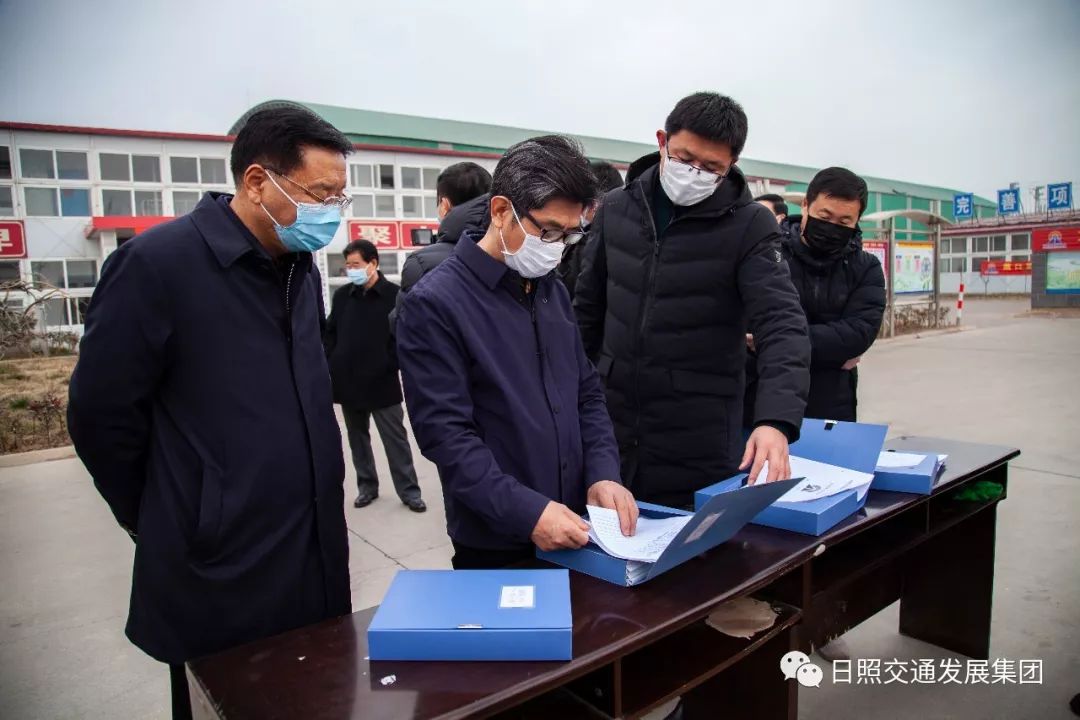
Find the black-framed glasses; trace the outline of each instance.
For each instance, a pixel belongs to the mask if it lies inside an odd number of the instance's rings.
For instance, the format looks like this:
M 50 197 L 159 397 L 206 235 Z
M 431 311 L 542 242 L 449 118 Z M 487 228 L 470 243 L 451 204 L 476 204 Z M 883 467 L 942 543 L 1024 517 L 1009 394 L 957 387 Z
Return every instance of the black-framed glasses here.
M 295 181 L 280 171 L 272 167 L 263 165 L 265 169 L 277 175 L 292 185 L 298 188 L 317 201 L 325 207 L 336 207 L 343 215 L 347 208 L 351 205 L 353 198 L 348 195 L 322 197 L 302 184 Z
M 672 155 L 666 147 L 665 152 L 668 161 L 687 168 L 693 171 L 699 175 L 712 176 L 715 178 L 714 182 L 718 184 L 725 178 L 727 173 L 730 169 L 720 173 L 699 167 L 687 161 Z
M 540 230 L 539 235 L 542 242 L 547 243 L 562 243 L 566 245 L 573 245 L 581 241 L 585 235 L 585 220 L 583 216 L 580 220 L 581 227 L 571 230 L 546 229 L 527 211 L 522 214 Z M 522 225 L 521 220 L 512 204 L 511 208 L 518 223 L 527 234 L 529 234 Z

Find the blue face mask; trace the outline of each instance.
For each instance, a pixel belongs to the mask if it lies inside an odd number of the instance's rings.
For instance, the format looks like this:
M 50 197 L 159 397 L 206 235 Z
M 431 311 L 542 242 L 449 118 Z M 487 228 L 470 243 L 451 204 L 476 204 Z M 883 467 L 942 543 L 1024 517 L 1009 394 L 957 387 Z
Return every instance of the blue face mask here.
M 266 209 L 264 205 L 260 205 L 273 222 L 278 237 L 284 247 L 291 252 L 315 252 L 327 246 L 333 238 L 341 222 L 341 209 L 335 206 L 328 207 L 321 204 L 295 202 L 281 187 L 268 172 L 267 177 L 297 209 L 296 220 L 290 226 L 282 226 Z
M 346 273 L 349 279 L 354 285 L 361 286 L 365 286 L 370 278 L 368 268 L 359 269 L 347 268 Z

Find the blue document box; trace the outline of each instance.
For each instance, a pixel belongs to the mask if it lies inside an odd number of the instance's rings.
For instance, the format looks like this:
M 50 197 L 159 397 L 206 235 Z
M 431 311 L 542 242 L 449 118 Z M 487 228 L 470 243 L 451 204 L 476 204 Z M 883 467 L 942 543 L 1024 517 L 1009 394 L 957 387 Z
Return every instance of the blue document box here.
M 569 660 L 572 656 L 572 621 L 568 572 L 564 570 L 528 570 L 424 571 L 400 570 L 396 575 L 367 632 L 370 660 L 426 660 L 515 661 Z
M 762 509 L 793 487 L 797 480 L 744 488 L 738 492 L 717 496 L 693 513 L 693 517 L 671 542 L 655 563 L 642 563 L 613 557 L 591 542 L 586 546 L 578 550 L 537 551 L 537 557 L 578 571 L 621 586 L 631 586 L 643 583 L 728 540 Z M 691 515 L 688 511 L 639 502 L 640 516 L 658 518 Z
M 873 474 L 888 431 L 888 426 L 832 421 L 808 418 L 803 421 L 799 440 L 789 448 L 792 455 L 869 474 Z M 831 496 L 807 502 L 791 503 L 775 502 L 753 518 L 752 523 L 816 536 L 821 535 L 863 507 L 868 496 L 865 491 L 860 499 L 858 490 L 848 490 Z M 695 495 L 695 505 L 699 508 L 716 496 L 741 488 L 749 475 L 740 474 L 699 491 Z
M 875 470 L 872 488 L 878 490 L 928 495 L 931 493 L 943 465 L 939 463 L 938 456 L 934 454 L 928 454 L 920 464 L 911 467 L 893 468 L 881 468 Z

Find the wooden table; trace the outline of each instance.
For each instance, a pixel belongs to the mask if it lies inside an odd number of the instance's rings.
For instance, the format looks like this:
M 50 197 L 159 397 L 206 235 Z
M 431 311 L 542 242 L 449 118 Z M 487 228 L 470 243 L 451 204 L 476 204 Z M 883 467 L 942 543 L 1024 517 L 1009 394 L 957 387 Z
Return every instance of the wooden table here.
M 636 718 L 677 696 L 683 696 L 685 718 L 796 718 L 798 683 L 784 680 L 778 663 L 791 648 L 806 651 L 853 627 L 900 599 L 900 633 L 976 658 L 988 658 L 994 561 L 997 501 L 972 502 L 953 499 L 957 489 L 983 479 L 1007 486 L 1008 461 L 1020 453 L 1010 448 L 907 436 L 887 443 L 892 449 L 949 454 L 946 470 L 931 496 L 871 491 L 865 508 L 819 538 L 749 525 L 731 541 L 637 588 L 623 588 L 572 572 L 573 661 L 512 663 L 372 662 L 367 659 L 366 630 L 375 610 L 369 609 L 253 643 L 188 663 L 194 717 L 238 719 L 299 718 L 306 720 L 497 717 L 502 718 Z M 708 627 L 703 619 L 721 603 L 747 594 L 770 601 L 778 613 L 776 625 L 748 640 L 733 639 Z M 395 674 L 395 683 L 384 687 L 379 680 Z

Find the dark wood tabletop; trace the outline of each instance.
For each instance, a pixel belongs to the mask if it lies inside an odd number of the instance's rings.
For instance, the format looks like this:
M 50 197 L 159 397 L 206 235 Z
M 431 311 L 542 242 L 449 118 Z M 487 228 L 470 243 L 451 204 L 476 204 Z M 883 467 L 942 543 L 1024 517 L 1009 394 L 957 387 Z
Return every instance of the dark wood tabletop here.
M 750 524 L 725 544 L 641 586 L 626 589 L 577 573 L 570 573 L 573 617 L 573 660 L 566 662 L 372 662 L 367 659 L 366 629 L 374 613 L 373 608 L 235 648 L 188 664 L 198 701 L 208 699 L 215 711 L 208 716 L 233 719 L 302 718 L 309 720 L 485 717 L 544 693 L 698 622 L 721 602 L 754 592 L 806 562 L 820 546 L 844 542 L 887 518 L 934 497 L 871 491 L 865 508 L 819 538 Z M 1019 453 L 1010 448 L 917 437 L 901 437 L 888 442 L 888 448 L 949 454 L 946 469 L 933 495 L 1009 461 Z M 382 678 L 395 676 L 393 684 L 382 685 Z

